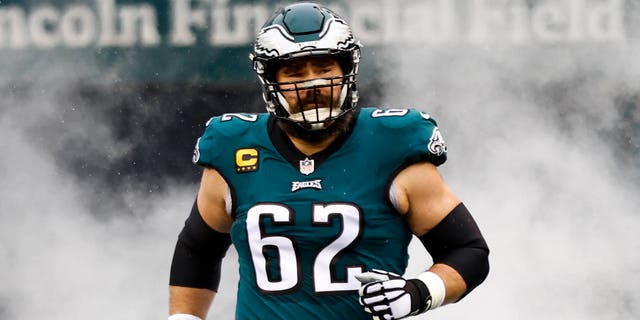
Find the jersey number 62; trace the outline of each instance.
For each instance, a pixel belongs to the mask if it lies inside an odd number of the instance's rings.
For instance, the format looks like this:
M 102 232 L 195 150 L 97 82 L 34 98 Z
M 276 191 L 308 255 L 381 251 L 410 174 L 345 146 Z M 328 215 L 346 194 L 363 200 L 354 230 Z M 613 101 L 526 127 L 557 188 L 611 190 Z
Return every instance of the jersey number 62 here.
M 297 288 L 300 284 L 301 273 L 298 259 L 292 239 L 283 235 L 263 235 L 260 226 L 261 220 L 267 216 L 272 218 L 274 224 L 282 225 L 293 224 L 294 213 L 286 206 L 275 204 L 259 204 L 254 206 L 247 212 L 246 225 L 248 236 L 248 241 L 253 261 L 257 284 L 260 290 L 266 293 L 277 293 L 291 290 Z M 328 292 L 357 290 L 361 285 L 353 276 L 364 271 L 364 266 L 346 266 L 347 281 L 337 281 L 331 277 L 335 270 L 331 270 L 334 260 L 339 253 L 354 242 L 360 234 L 360 224 L 361 214 L 358 207 L 350 204 L 342 203 L 333 204 L 314 204 L 312 210 L 313 226 L 329 225 L 331 216 L 339 216 L 342 220 L 342 231 L 334 240 L 326 245 L 317 255 L 313 264 L 313 277 L 315 292 Z M 277 248 L 280 262 L 280 277 L 271 280 L 268 274 L 268 264 L 263 251 L 266 247 Z

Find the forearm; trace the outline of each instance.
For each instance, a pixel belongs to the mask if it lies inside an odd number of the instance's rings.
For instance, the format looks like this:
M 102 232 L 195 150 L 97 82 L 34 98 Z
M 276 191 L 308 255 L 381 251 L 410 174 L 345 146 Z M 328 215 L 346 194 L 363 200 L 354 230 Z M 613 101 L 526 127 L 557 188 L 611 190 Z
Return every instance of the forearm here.
M 177 286 L 170 286 L 170 314 L 176 314 L 181 313 L 194 315 L 202 319 L 206 318 L 207 314 L 215 295 L 214 291 L 207 289 L 194 288 Z
M 444 284 L 445 288 L 445 296 L 443 304 L 453 303 L 459 300 L 467 290 L 467 287 L 465 282 L 458 272 L 446 264 L 436 263 L 428 270 L 439 276 L 442 280 Z

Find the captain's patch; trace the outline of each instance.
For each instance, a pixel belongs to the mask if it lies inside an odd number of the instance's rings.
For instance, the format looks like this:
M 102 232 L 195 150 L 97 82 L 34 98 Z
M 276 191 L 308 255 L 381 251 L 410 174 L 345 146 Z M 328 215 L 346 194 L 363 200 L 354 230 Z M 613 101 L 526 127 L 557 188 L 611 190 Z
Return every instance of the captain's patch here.
M 245 148 L 243 149 L 238 149 L 235 155 L 236 171 L 239 173 L 253 172 L 258 170 L 259 157 L 259 153 L 257 149 L 253 148 Z

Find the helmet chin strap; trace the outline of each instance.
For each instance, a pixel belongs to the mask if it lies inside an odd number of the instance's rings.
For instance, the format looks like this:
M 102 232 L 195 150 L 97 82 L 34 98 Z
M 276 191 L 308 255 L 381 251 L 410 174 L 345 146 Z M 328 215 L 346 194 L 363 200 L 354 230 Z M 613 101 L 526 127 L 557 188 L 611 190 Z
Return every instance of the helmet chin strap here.
M 277 92 L 277 99 L 289 114 L 288 118 L 296 122 L 310 125 L 310 130 L 320 130 L 325 128 L 324 123 L 322 123 L 331 117 L 341 113 L 341 108 L 346 98 L 348 90 L 348 86 L 345 84 L 342 85 L 338 104 L 332 108 L 316 108 L 295 113 L 291 113 L 291 107 L 284 97 L 281 92 Z M 297 90 L 302 90 L 319 86 L 331 85 L 331 81 L 326 79 L 315 79 L 313 80 L 306 81 L 298 85 Z

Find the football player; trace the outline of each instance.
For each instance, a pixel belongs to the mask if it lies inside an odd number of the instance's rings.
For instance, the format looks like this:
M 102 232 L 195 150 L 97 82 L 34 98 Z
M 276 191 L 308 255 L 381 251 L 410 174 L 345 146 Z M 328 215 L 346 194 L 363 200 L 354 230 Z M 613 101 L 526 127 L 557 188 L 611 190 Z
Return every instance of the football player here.
M 412 109 L 359 107 L 356 80 L 360 58 L 360 45 L 345 20 L 327 8 L 311 3 L 297 3 L 278 10 L 259 32 L 250 59 L 261 83 L 268 113 L 261 114 L 227 114 L 212 118 L 195 148 L 193 162 L 205 167 L 196 201 L 175 246 L 170 278 L 170 320 L 204 319 L 218 289 L 221 261 L 232 243 L 238 252 L 240 278 L 235 315 L 236 319 L 397 319 L 421 313 L 459 300 L 485 280 L 489 270 L 487 245 L 470 213 L 444 181 L 436 168 L 446 161 L 447 148 L 434 119 L 427 114 Z M 414 234 L 424 245 L 435 262 L 414 279 L 402 278 L 408 263 L 408 246 Z

